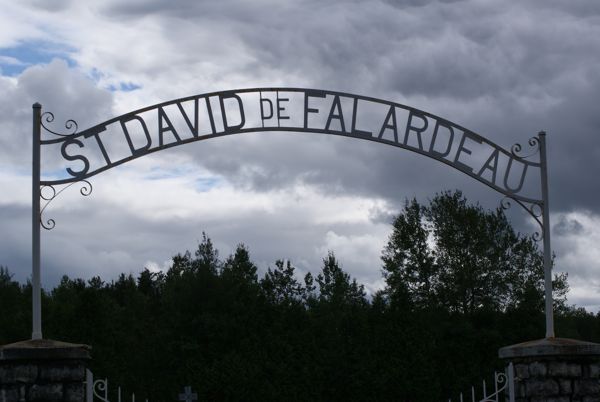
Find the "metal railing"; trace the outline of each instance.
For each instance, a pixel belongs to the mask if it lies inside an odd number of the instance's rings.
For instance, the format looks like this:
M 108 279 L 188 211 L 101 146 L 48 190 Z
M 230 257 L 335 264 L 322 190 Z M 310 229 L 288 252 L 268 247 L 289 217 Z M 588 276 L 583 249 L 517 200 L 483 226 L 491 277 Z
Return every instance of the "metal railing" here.
M 470 394 L 465 396 L 461 393 L 458 400 L 460 402 L 470 401 L 473 402 L 500 402 L 502 401 L 515 402 L 514 375 L 514 368 L 512 363 L 509 363 L 504 372 L 496 372 L 494 375 L 493 390 L 489 390 L 485 380 L 482 381 L 482 398 L 476 397 L 477 393 L 474 386 L 471 387 Z M 452 398 L 447 401 L 452 402 Z M 503 394 L 505 398 L 501 398 Z
M 86 371 L 86 390 L 85 401 L 88 402 L 100 401 L 105 402 L 110 402 L 108 394 L 108 379 L 100 379 L 94 380 L 93 374 L 88 368 Z M 122 390 L 120 386 L 117 386 L 116 402 L 122 402 L 126 401 L 122 398 Z M 131 402 L 136 402 L 135 393 L 132 393 L 130 399 Z M 145 402 L 148 402 L 148 399 L 145 399 Z

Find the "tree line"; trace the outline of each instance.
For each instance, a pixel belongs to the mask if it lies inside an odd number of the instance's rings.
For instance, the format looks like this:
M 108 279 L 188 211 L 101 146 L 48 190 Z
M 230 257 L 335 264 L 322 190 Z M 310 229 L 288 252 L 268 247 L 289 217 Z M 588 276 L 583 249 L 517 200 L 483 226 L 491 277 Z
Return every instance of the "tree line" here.
M 184 385 L 191 385 L 201 400 L 294 401 L 440 401 L 454 396 L 504 368 L 496 353 L 500 347 L 544 336 L 543 261 L 534 238 L 515 232 L 501 209 L 490 211 L 469 203 L 459 191 L 439 193 L 425 205 L 410 199 L 394 220 L 388 241 L 383 248 L 381 270 L 386 286 L 372 295 L 345 271 L 332 250 L 326 255 L 320 268 L 299 278 L 291 261 L 280 259 L 260 275 L 247 247 L 241 243 L 232 254 L 222 259 L 210 238 L 205 233 L 196 250 L 176 254 L 167 272 L 142 271 L 138 276 L 122 274 L 115 280 L 62 278 L 59 285 L 43 294 L 44 334 L 47 338 L 92 345 L 92 369 L 96 376 L 109 377 L 109 386 L 119 384 L 140 399 L 174 401 Z M 31 285 L 14 282 L 8 269 L 0 266 L 0 345 L 29 338 Z M 600 342 L 600 316 L 566 304 L 567 276 L 555 274 L 554 283 L 557 334 L 562 336 Z

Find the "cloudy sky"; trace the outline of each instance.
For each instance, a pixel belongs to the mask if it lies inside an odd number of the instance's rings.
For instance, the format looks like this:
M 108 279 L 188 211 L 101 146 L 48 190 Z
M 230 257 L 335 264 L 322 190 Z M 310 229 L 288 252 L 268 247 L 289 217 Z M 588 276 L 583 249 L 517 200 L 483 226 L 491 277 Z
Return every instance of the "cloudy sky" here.
M 68 119 L 76 119 L 82 129 L 132 110 L 167 100 L 219 90 L 268 86 L 320 88 L 365 95 L 410 105 L 456 122 L 508 149 L 515 142 L 525 143 L 541 129 L 548 132 L 551 220 L 556 269 L 568 273 L 571 286 L 569 302 L 597 311 L 600 307 L 600 188 L 597 177 L 600 166 L 600 2 L 594 0 L 463 1 L 459 0 L 313 1 L 222 0 L 213 2 L 152 0 L 140 1 L 0 0 L 0 226 L 0 265 L 8 266 L 20 282 L 29 278 L 31 262 L 31 105 L 36 101 L 55 114 L 57 127 Z M 167 268 L 172 254 L 195 249 L 205 230 L 225 257 L 242 241 L 263 271 L 278 258 L 290 259 L 301 275 L 308 271 L 317 272 L 328 250 L 334 250 L 344 267 L 372 292 L 382 286 L 379 255 L 390 232 L 390 220 L 409 196 L 425 201 L 444 189 L 462 189 L 467 197 L 489 209 L 498 206 L 502 196 L 473 179 L 442 164 L 407 151 L 376 143 L 332 136 L 270 132 L 230 136 L 186 145 L 146 156 L 91 178 L 94 193 L 85 199 L 74 186 L 49 205 L 44 217 L 56 219 L 55 230 L 42 232 L 42 278 L 45 288 L 54 286 L 62 275 L 111 279 L 121 272 Z M 536 229 L 525 212 L 514 206 L 508 215 L 519 230 L 529 234 Z M 44 172 L 49 174 L 56 156 L 44 154 Z

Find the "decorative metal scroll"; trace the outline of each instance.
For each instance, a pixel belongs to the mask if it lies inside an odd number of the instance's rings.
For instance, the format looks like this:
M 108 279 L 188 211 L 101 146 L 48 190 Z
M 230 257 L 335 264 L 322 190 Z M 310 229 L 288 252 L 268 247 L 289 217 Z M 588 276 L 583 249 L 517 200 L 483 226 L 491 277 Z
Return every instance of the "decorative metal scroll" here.
M 499 402 L 504 401 L 511 402 L 515 402 L 514 375 L 514 368 L 512 363 L 509 363 L 504 372 L 496 372 L 494 376 L 493 389 L 490 390 L 484 379 L 482 382 L 482 399 L 475 395 L 477 394 L 475 387 L 471 387 L 470 394 L 465 396 L 461 393 L 458 399 L 459 402 L 463 402 L 467 401 L 474 402 Z M 447 401 L 452 402 L 452 398 Z
M 109 398 L 108 379 L 98 379 L 94 380 L 94 377 L 91 371 L 88 368 L 86 371 L 86 402 L 92 402 L 96 401 L 105 402 L 111 402 Z M 123 392 L 120 386 L 117 386 L 116 391 L 116 402 L 120 402 L 124 401 L 122 396 Z M 135 393 L 132 393 L 130 400 L 132 402 L 136 402 Z M 144 402 L 149 402 L 147 398 Z
M 524 153 L 521 144 L 515 144 L 510 151 L 455 123 L 416 108 L 375 98 L 332 91 L 296 88 L 255 88 L 208 93 L 174 100 L 147 107 L 116 117 L 79 132 L 76 121 L 68 120 L 65 124 L 66 133 L 62 133 L 47 126 L 55 120 L 52 113 L 42 115 L 42 125 L 53 138 L 42 138 L 41 145 L 58 147 L 65 163 L 66 177 L 41 180 L 41 186 L 52 186 L 81 182 L 97 174 L 145 155 L 187 143 L 228 135 L 268 131 L 302 132 L 337 135 L 378 142 L 406 149 L 426 156 L 453 167 L 503 194 L 506 198 L 502 203 L 503 208 L 510 206 L 509 198 L 522 206 L 543 228 L 539 212 L 544 203 L 540 195 L 531 195 L 524 184 L 540 171 L 541 161 L 530 160 L 539 148 L 539 140 L 536 136 L 529 141 L 534 153 Z
M 62 137 L 66 137 L 71 136 L 77 133 L 78 127 L 78 123 L 74 120 L 70 119 L 65 122 L 65 129 L 68 130 L 66 133 L 61 133 L 57 132 L 52 128 L 50 128 L 49 124 L 53 123 L 55 118 L 53 112 L 46 112 L 41 115 L 41 120 L 40 124 L 46 131 L 56 136 Z
M 88 402 L 100 401 L 98 402 L 112 402 L 109 398 L 109 394 L 108 379 L 106 378 L 94 379 L 93 373 L 88 369 L 86 369 L 85 391 L 86 395 L 85 400 Z M 191 386 L 185 386 L 182 393 L 178 393 L 178 401 L 193 402 L 198 400 L 198 394 L 194 392 Z M 116 402 L 120 402 L 125 401 L 121 387 L 117 385 L 116 389 L 113 387 L 113 393 L 116 398 Z M 136 401 L 135 393 L 132 393 L 130 400 L 132 402 Z M 148 398 L 143 401 L 149 402 Z
M 93 187 L 89 180 L 81 179 L 62 184 L 49 182 L 41 182 L 40 189 L 40 198 L 45 202 L 40 210 L 40 225 L 47 230 L 52 230 L 55 226 L 56 222 L 53 218 L 45 219 L 43 215 L 48 206 L 63 192 L 75 184 L 81 183 L 80 194 L 84 196 L 88 196 L 92 193 Z M 49 126 L 53 123 L 55 118 L 53 112 L 46 112 L 41 115 L 40 124 L 43 129 L 52 136 L 56 136 L 64 138 L 71 137 L 77 133 L 78 125 L 76 121 L 71 119 L 66 121 L 64 126 L 67 131 L 62 133 Z
M 533 234 L 533 239 L 538 242 L 542 240 L 544 231 L 543 212 L 543 200 L 534 201 L 521 199 L 513 196 L 506 196 L 501 202 L 501 206 L 504 210 L 511 208 L 511 200 L 515 201 L 518 204 L 534 219 L 540 227 L 540 231 L 535 231 Z M 540 149 L 540 139 L 537 137 L 533 137 L 529 139 L 528 144 L 531 148 L 528 153 L 525 153 L 521 144 L 517 143 L 511 147 L 511 154 L 524 160 L 530 159 L 539 153 Z
M 43 228 L 47 230 L 52 230 L 55 226 L 55 220 L 51 218 L 47 219 L 44 219 L 43 214 L 46 209 L 53 200 L 64 191 L 73 185 L 78 183 L 82 185 L 80 189 L 80 194 L 84 196 L 89 196 L 92 192 L 93 188 L 91 183 L 84 179 L 79 181 L 70 183 L 62 186 L 58 191 L 54 185 L 50 184 L 40 186 L 40 198 L 46 202 L 40 210 L 40 223 Z

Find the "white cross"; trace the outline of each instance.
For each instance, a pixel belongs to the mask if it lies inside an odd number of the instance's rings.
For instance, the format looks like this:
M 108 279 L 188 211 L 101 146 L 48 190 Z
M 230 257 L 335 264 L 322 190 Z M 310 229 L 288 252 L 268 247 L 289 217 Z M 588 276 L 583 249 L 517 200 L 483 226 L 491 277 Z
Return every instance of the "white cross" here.
M 179 400 L 181 401 L 188 402 L 197 401 L 198 399 L 197 394 L 192 392 L 191 386 L 185 386 L 184 389 L 184 393 L 180 394 L 179 395 Z

